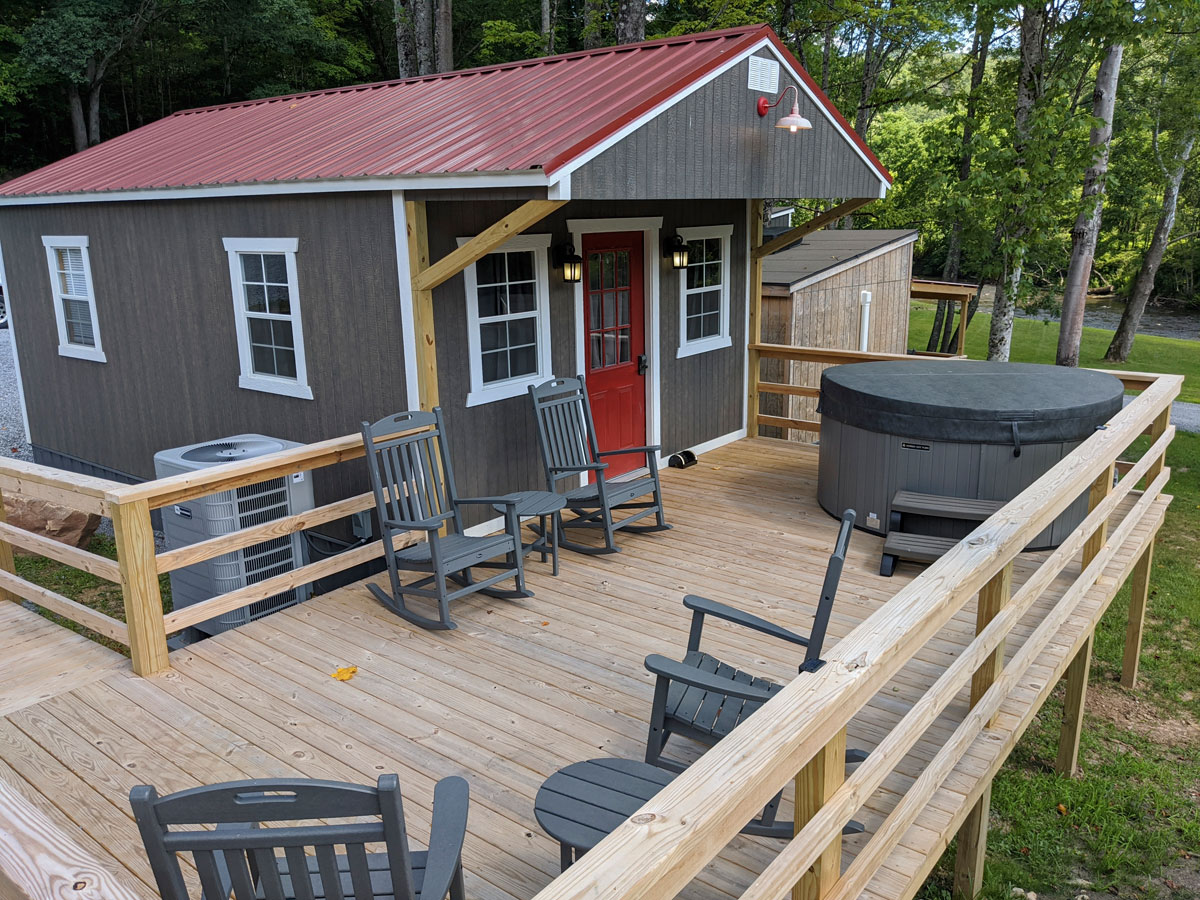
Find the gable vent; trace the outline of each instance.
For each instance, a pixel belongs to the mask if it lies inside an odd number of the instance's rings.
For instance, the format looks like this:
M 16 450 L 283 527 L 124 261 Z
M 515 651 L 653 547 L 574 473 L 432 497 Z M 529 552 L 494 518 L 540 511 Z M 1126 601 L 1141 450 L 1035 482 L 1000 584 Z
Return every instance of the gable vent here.
M 780 66 L 777 61 L 760 57 L 750 57 L 749 62 L 748 88 L 752 91 L 774 94 L 778 91 L 779 73 Z

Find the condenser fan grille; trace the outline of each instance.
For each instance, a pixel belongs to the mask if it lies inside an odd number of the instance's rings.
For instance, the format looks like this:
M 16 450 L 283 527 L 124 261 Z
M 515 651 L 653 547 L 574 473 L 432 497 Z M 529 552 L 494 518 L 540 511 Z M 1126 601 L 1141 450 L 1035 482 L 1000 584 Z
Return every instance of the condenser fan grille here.
M 235 440 L 217 441 L 192 448 L 181 454 L 181 458 L 190 462 L 209 463 L 221 463 L 246 458 L 251 458 L 283 450 L 285 446 L 282 442 L 266 439 Z

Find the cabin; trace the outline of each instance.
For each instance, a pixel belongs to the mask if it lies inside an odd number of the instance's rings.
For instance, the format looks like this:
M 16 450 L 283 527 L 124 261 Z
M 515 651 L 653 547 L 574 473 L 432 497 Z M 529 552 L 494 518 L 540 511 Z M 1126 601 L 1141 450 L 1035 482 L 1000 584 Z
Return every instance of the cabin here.
M 886 193 L 890 175 L 767 27 L 748 27 L 413 79 L 183 111 L 0 186 L 0 244 L 31 440 L 39 463 L 121 481 L 148 480 L 158 450 L 249 432 L 302 443 L 338 436 L 397 410 L 442 406 L 464 494 L 494 494 L 544 485 L 527 390 L 553 375 L 585 374 L 604 449 L 657 444 L 665 457 L 682 449 L 704 452 L 745 435 L 750 258 L 758 198 L 795 197 L 868 201 Z M 315 486 L 319 503 L 365 490 L 365 475 L 322 472 Z M 790 104 L 812 126 L 795 132 L 775 125 Z
M 780 900 L 911 900 L 953 841 L 956 898 L 982 891 L 992 780 L 1061 680 L 1066 682 L 1055 770 L 1069 778 L 1077 770 L 1094 632 L 1115 598 L 1128 604 L 1121 684 L 1136 689 L 1154 542 L 1168 507 L 1170 412 L 1183 376 L 1114 372 L 1134 398 L 929 565 L 879 575 L 883 538 L 831 517 L 820 501 L 821 459 L 814 445 L 762 436 L 764 428 L 819 432 L 822 422 L 771 413 L 769 397 L 821 399 L 822 383 L 772 376 L 771 364 L 908 363 L 906 355 L 764 340 L 764 260 L 884 194 L 890 177 L 768 28 L 758 25 L 482 69 L 182 112 L 0 186 L 0 283 L 10 310 L 36 462 L 0 458 L 0 496 L 47 502 L 111 520 L 115 559 L 0 521 L 0 895 L 18 900 L 154 900 L 165 896 L 146 847 L 165 844 L 130 800 L 240 780 L 236 803 L 289 804 L 297 791 L 258 791 L 263 779 L 399 782 L 414 848 L 461 836 L 461 866 L 434 865 L 454 900 Z M 529 552 L 526 595 L 456 600 L 454 631 L 413 627 L 371 596 L 384 577 L 364 577 L 184 647 L 167 641 L 188 628 L 385 557 L 384 538 L 364 537 L 345 552 L 213 594 L 188 607 L 164 601 L 162 575 L 241 554 L 374 509 L 359 423 L 404 409 L 442 407 L 463 495 L 541 487 L 528 387 L 554 373 L 582 373 L 605 445 L 653 444 L 705 453 L 697 464 L 662 469 L 662 505 L 671 529 L 622 536 L 618 554 L 564 552 L 561 569 Z M 701 635 L 684 595 L 700 595 L 731 618 L 703 631 L 704 650 L 739 691 L 678 703 L 732 729 L 713 745 L 670 749 L 680 773 L 647 764 L 671 691 L 659 691 L 647 657 L 673 662 Z M 174 547 L 158 547 L 151 516 L 269 482 L 285 486 L 312 478 L 316 506 Z M 277 435 L 295 446 L 153 478 L 157 450 L 241 432 Z M 13 549 L 32 552 L 113 586 L 114 602 L 100 610 L 19 575 Z M 238 834 L 266 854 L 261 833 L 235 826 L 207 831 L 166 895 L 229 895 L 209 848 Z M 625 794 L 580 778 L 569 818 L 538 798 L 584 768 L 654 770 Z M 839 200 L 811 220 L 764 238 L 763 198 Z M 1086 509 L 1053 549 L 1025 549 L 1083 495 Z M 369 877 L 347 843 L 354 897 L 407 893 Z M 285 862 L 310 867 L 342 892 L 334 846 Z M 469 785 L 469 816 L 442 818 L 445 779 Z M 222 854 L 242 900 L 259 887 L 241 851 Z M 250 848 L 264 897 L 285 897 L 277 867 Z M 423 536 L 388 535 L 403 550 Z
M 907 352 L 912 254 L 919 232 L 909 229 L 833 229 L 814 232 L 790 247 L 763 258 L 762 325 L 764 340 L 771 343 L 849 350 L 903 354 Z M 816 383 L 821 369 L 812 363 L 772 361 L 764 365 L 771 380 L 800 384 Z M 763 407 L 772 414 L 802 420 L 816 419 L 815 397 L 770 397 Z M 768 436 L 814 441 L 816 432 L 773 429 L 762 432 Z

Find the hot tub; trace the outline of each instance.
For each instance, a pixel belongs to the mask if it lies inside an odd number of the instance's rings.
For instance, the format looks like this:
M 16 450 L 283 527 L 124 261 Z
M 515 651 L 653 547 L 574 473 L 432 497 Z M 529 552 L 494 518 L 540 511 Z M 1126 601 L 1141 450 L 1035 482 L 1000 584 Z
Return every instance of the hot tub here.
M 1124 386 L 1117 378 L 1100 372 L 1030 364 L 915 359 L 845 365 L 826 369 L 821 380 L 818 501 L 833 516 L 850 507 L 858 511 L 858 527 L 881 536 L 888 532 L 891 498 L 900 490 L 977 499 L 1010 500 L 1058 462 L 1122 408 Z M 1031 543 L 1029 550 L 1057 546 L 1087 514 L 1086 492 Z M 973 530 L 975 523 L 905 517 L 905 531 L 959 538 Z

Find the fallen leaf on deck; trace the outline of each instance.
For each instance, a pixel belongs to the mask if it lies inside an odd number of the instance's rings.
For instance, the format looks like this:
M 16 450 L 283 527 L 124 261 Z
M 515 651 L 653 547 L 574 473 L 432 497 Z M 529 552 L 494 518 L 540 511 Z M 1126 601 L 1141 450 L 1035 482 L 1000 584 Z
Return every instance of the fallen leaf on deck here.
M 548 626 L 550 623 L 548 621 L 544 621 L 540 624 L 542 624 L 542 626 Z
M 346 667 L 340 667 L 332 673 L 330 677 L 342 682 L 349 681 L 356 674 L 358 670 L 357 666 L 348 666 Z

